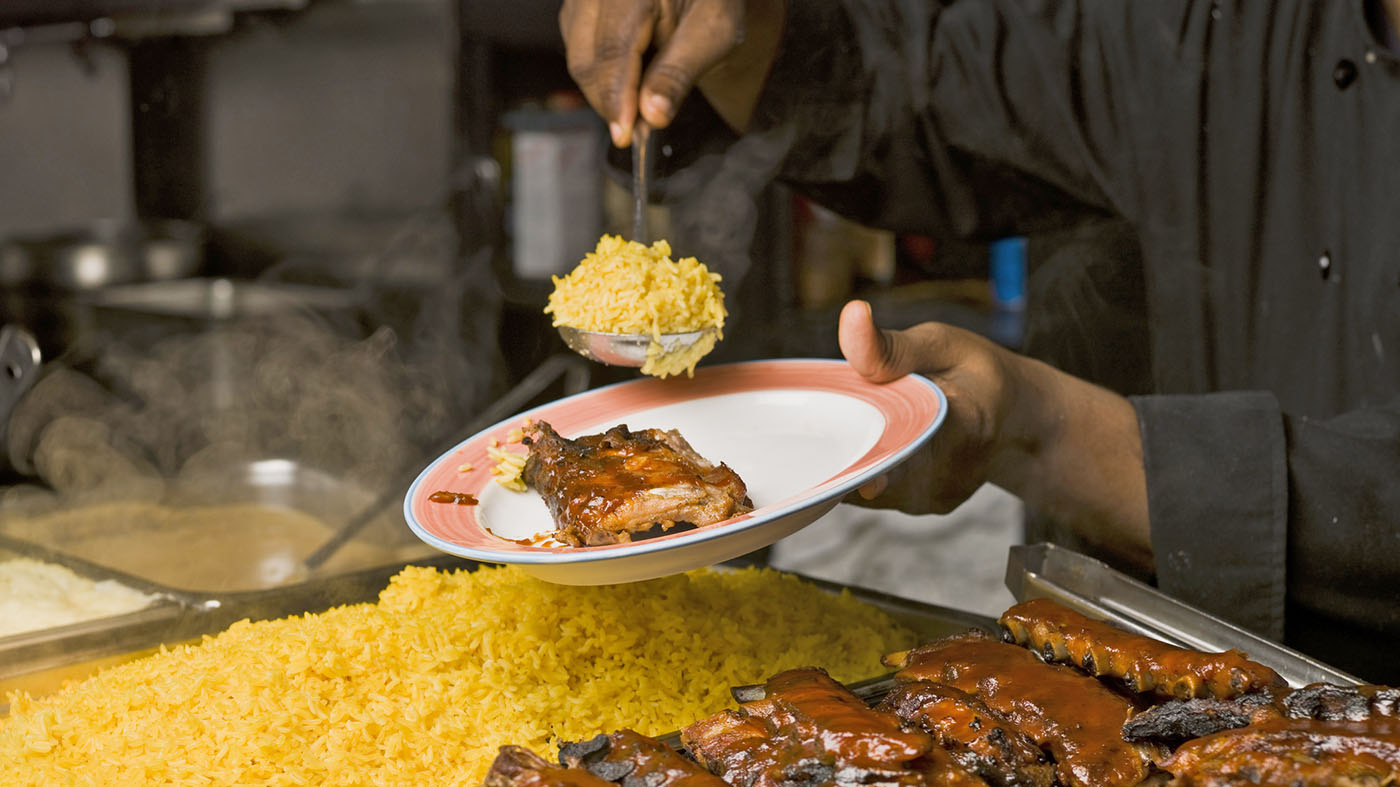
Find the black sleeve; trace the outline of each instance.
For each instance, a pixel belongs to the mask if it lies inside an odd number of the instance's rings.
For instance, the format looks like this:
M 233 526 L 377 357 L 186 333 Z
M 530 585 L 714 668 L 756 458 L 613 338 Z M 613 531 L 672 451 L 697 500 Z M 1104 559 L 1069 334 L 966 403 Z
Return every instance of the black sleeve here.
M 1199 73 L 1190 39 L 1205 4 L 1184 0 L 955 0 L 805 0 L 791 3 L 781 51 L 756 111 L 753 128 L 761 133 L 785 132 L 788 149 L 779 177 L 859 222 L 901 230 L 986 237 L 1062 225 L 1086 213 L 1135 216 L 1143 188 L 1134 177 L 1147 169 L 1143 158 L 1161 154 L 1161 144 L 1144 144 L 1159 131 L 1160 93 L 1165 81 Z
M 1313 653 L 1327 647 L 1295 621 L 1336 620 L 1343 630 L 1380 632 L 1400 630 L 1400 526 L 1394 515 L 1400 508 L 1400 396 L 1383 406 L 1357 410 L 1326 420 L 1283 414 L 1271 393 L 1250 392 L 1135 398 L 1148 477 L 1149 513 L 1159 586 L 1176 596 L 1275 639 L 1286 639 Z M 1345 653 L 1333 658 L 1344 664 Z

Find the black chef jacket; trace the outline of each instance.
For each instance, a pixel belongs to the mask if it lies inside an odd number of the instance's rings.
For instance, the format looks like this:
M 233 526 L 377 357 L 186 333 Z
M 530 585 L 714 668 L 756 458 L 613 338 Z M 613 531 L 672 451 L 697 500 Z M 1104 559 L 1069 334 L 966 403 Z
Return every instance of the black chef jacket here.
M 1383 46 L 1361 0 L 841 0 L 789 1 L 789 25 L 749 133 L 784 146 L 779 177 L 857 221 L 907 231 L 993 237 L 1108 214 L 1129 221 L 1140 240 L 1150 331 L 1154 395 L 1134 397 L 1144 448 L 1156 579 L 1162 588 L 1180 598 L 1374 680 L 1400 680 L 1400 675 L 1400 370 L 1400 60 Z

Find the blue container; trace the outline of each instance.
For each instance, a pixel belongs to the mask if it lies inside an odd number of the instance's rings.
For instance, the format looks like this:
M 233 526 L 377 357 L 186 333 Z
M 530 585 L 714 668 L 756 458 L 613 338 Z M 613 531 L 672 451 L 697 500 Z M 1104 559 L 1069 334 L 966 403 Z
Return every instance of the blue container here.
M 1010 237 L 992 243 L 990 247 L 990 275 L 991 295 L 995 306 L 1000 309 L 1020 310 L 1025 308 L 1026 298 L 1027 256 L 1027 243 L 1025 237 Z

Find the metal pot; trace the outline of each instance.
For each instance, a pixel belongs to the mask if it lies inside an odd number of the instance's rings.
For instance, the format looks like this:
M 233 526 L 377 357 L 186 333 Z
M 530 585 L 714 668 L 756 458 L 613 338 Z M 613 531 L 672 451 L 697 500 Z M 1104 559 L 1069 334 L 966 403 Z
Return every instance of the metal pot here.
M 156 220 L 134 223 L 103 220 L 78 230 L 43 236 L 10 238 L 0 245 L 0 288 L 41 288 L 72 292 L 89 291 L 116 284 L 174 279 L 192 275 L 202 267 L 204 232 L 200 225 L 180 220 Z
M 204 262 L 205 231 L 200 225 L 185 221 L 159 220 L 136 223 L 102 220 L 82 229 L 49 235 L 0 239 L 0 321 L 24 326 L 34 335 L 49 358 L 65 355 L 93 332 L 90 297 L 112 286 L 179 279 L 198 273 Z
M 33 385 L 39 374 L 42 357 L 37 341 L 24 330 L 14 326 L 6 325 L 0 328 L 0 473 L 4 472 L 9 464 L 7 447 L 8 443 L 10 417 L 15 407 Z

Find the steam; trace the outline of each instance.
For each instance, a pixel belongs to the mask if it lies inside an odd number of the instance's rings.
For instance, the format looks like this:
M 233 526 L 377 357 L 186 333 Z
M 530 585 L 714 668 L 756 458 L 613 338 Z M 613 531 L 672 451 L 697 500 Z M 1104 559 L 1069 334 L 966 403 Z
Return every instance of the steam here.
M 667 188 L 668 194 L 674 194 L 673 247 L 687 256 L 696 256 L 712 270 L 721 274 L 726 291 L 732 295 L 726 301 L 730 311 L 735 312 L 737 286 L 752 267 L 751 253 L 759 216 L 759 197 L 777 173 L 791 145 L 790 133 L 780 130 L 750 131 L 722 152 L 705 155 L 685 171 L 672 177 Z
M 271 458 L 288 459 L 374 494 L 432 458 L 425 454 L 487 404 L 498 385 L 499 352 L 495 336 L 499 299 L 495 294 L 485 252 L 457 266 L 441 281 L 391 295 L 365 278 L 328 291 L 347 295 L 343 305 L 317 309 L 285 296 L 272 307 L 197 324 L 142 315 L 137 329 L 121 331 L 90 353 L 95 360 L 80 369 L 52 363 L 12 415 L 9 451 L 13 463 L 41 479 L 52 492 L 12 486 L 3 502 L 6 508 L 118 500 L 157 500 L 183 480 L 228 474 L 245 463 Z M 376 260 L 368 276 L 387 269 L 395 260 Z

